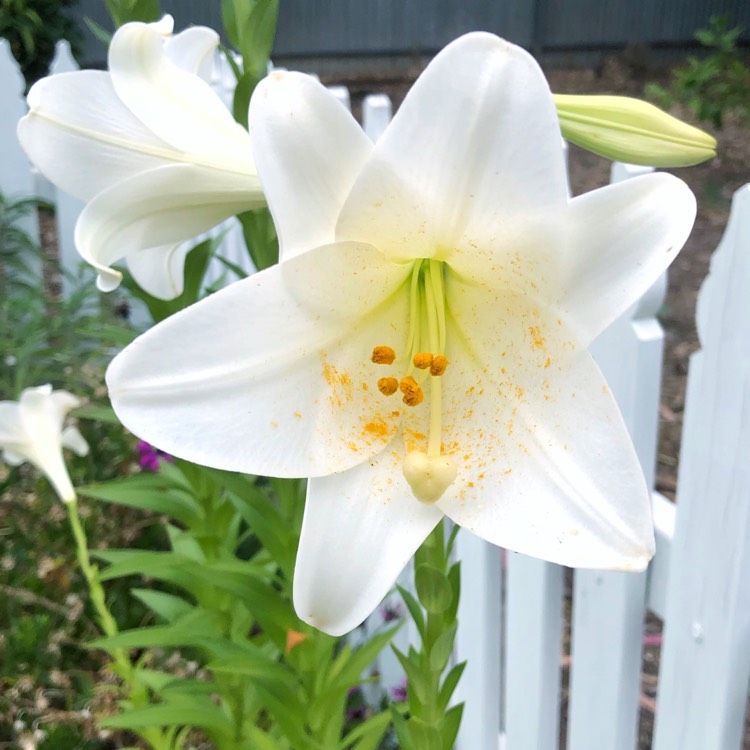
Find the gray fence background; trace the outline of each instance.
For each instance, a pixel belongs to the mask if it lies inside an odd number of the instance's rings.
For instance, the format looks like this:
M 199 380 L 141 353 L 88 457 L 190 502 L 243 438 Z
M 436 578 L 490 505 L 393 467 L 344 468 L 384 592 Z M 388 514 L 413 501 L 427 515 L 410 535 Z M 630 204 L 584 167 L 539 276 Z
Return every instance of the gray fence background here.
M 278 58 L 430 55 L 463 32 L 479 29 L 492 31 L 534 51 L 536 55 L 603 51 L 633 43 L 642 43 L 653 47 L 668 46 L 684 47 L 691 43 L 694 30 L 706 26 L 711 15 L 726 15 L 732 24 L 745 26 L 744 42 L 750 41 L 750 0 L 535 0 L 282 0 L 274 56 Z M 162 10 L 175 16 L 177 29 L 190 24 L 202 24 L 220 29 L 220 0 L 162 0 Z M 87 16 L 109 29 L 110 23 L 101 0 L 80 0 L 78 15 Z M 85 30 L 83 63 L 101 62 L 105 57 L 102 46 Z

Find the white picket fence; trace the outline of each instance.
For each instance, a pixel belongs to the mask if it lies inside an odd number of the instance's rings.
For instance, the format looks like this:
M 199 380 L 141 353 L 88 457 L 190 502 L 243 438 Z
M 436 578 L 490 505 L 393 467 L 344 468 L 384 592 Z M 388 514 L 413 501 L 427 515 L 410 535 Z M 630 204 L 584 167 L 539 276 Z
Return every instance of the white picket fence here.
M 658 551 L 647 574 L 576 571 L 574 576 L 567 742 L 567 750 L 635 750 L 637 741 L 644 618 L 648 610 L 664 621 L 653 750 L 734 750 L 741 748 L 750 663 L 750 184 L 735 193 L 730 220 L 699 297 L 697 320 L 702 349 L 691 357 L 676 505 L 654 491 L 653 502 Z M 563 568 L 499 549 L 461 532 L 456 545 L 463 567 L 459 630 L 455 659 L 469 661 L 457 695 L 466 705 L 458 747 L 463 750 L 554 750 L 560 747 L 561 644 L 564 621 Z M 593 343 L 592 350 L 618 401 L 651 487 L 654 482 L 663 333 L 655 316 L 662 302 L 666 283 L 663 279 Z M 4 41 L 0 40 L 0 187 L 7 194 L 38 194 L 40 185 L 15 142 L 15 124 L 24 111 L 21 80 Z M 62 261 L 77 264 L 71 231 L 81 205 L 44 187 L 57 204 Z M 381 94 L 364 100 L 364 129 L 376 140 L 390 119 L 390 101 Z M 232 262 L 246 263 L 240 235 L 229 233 L 220 252 Z M 386 683 L 394 684 L 399 676 L 394 660 L 384 656 L 380 666 Z M 227 101 L 231 90 L 228 70 L 218 67 L 215 86 Z M 60 46 L 52 72 L 75 68 L 66 46 Z M 643 169 L 614 163 L 611 180 L 626 179 Z M 338 88 L 337 95 L 348 105 L 348 91 Z M 411 636 L 406 629 L 400 636 L 403 647 Z

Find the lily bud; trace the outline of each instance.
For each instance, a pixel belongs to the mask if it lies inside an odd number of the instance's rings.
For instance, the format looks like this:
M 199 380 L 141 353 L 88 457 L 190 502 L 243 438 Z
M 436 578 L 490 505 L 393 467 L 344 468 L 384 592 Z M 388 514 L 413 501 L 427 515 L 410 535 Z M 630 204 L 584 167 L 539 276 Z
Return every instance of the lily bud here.
M 716 140 L 706 132 L 687 124 L 649 103 L 632 97 L 610 96 L 554 95 L 563 136 L 569 141 L 606 158 L 636 164 L 657 167 L 673 167 L 690 166 L 706 161 L 716 155 Z

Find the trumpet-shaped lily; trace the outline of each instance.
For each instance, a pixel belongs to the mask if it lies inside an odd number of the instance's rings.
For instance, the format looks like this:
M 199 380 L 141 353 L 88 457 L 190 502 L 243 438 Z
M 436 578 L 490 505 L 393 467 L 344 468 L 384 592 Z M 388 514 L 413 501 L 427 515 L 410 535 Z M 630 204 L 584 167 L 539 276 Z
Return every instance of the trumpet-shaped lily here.
M 50 385 L 24 389 L 18 401 L 0 401 L 0 450 L 6 463 L 13 466 L 29 461 L 46 475 L 60 498 L 65 502 L 72 502 L 76 497 L 64 462 L 62 448 L 68 448 L 80 456 L 86 455 L 89 449 L 87 443 L 76 428 L 72 426 L 62 429 L 68 412 L 81 404 L 76 397 L 65 391 L 53 391 Z
M 643 570 L 654 550 L 649 495 L 638 461 L 614 400 L 586 345 L 649 287 L 683 245 L 694 220 L 695 200 L 684 183 L 668 174 L 648 175 L 569 199 L 555 104 L 541 70 L 527 52 L 489 34 L 474 32 L 447 46 L 427 68 L 374 148 L 339 102 L 309 76 L 276 72 L 259 85 L 251 102 L 250 119 L 259 171 L 280 236 L 281 264 L 233 285 L 160 324 L 135 341 L 112 362 L 107 377 L 114 408 L 129 429 L 172 454 L 223 469 L 310 479 L 294 582 L 295 607 L 303 620 L 336 635 L 354 627 L 375 608 L 417 547 L 444 515 L 492 543 L 566 565 Z
M 28 93 L 29 114 L 20 121 L 17 134 L 30 159 L 53 183 L 87 203 L 76 225 L 75 240 L 80 255 L 98 271 L 98 287 L 107 292 L 119 285 L 121 274 L 110 266 L 124 257 L 137 282 L 152 295 L 168 300 L 182 293 L 184 260 L 188 248 L 182 243 L 239 212 L 265 204 L 252 155 L 249 133 L 237 123 L 219 97 L 202 77 L 219 38 L 213 30 L 198 26 L 171 37 L 173 19 L 166 15 L 159 24 L 127 23 L 115 33 L 109 51 L 109 72 L 87 70 L 56 75 L 38 81 Z

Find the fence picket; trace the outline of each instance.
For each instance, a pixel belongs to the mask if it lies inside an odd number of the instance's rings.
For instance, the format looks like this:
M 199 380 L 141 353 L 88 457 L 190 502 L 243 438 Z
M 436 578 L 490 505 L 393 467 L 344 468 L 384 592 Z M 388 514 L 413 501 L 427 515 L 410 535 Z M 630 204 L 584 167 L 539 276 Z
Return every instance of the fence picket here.
M 557 750 L 559 731 L 560 663 L 563 613 L 563 567 L 515 553 L 508 553 L 506 577 L 506 605 L 504 707 L 505 750 Z
M 25 81 L 11 52 L 10 45 L 7 40 L 0 38 L 0 111 L 0 193 L 10 199 L 30 198 L 36 194 L 35 185 L 29 161 L 18 143 L 16 132 L 18 120 L 27 113 L 24 95 Z M 20 222 L 20 228 L 36 240 L 40 234 L 36 212 L 32 212 Z M 30 270 L 41 271 L 40 263 L 29 260 Z
M 456 540 L 456 558 L 461 561 L 461 595 L 458 614 L 459 626 L 456 639 L 455 662 L 468 661 L 455 695 L 455 702 L 465 702 L 463 717 L 455 750 L 474 750 L 497 747 L 500 729 L 501 685 L 501 608 L 502 590 L 500 549 L 461 529 Z
M 571 651 L 572 655 L 568 740 L 569 750 L 632 750 L 635 746 L 638 727 L 642 639 L 646 590 L 646 574 L 628 574 L 578 569 L 575 573 Z M 663 342 L 663 332 L 655 316 L 663 300 L 664 284 L 660 283 L 594 341 L 590 350 L 602 370 L 617 401 L 634 442 L 649 485 L 653 487 Z M 614 163 L 610 181 L 615 182 L 652 171 L 647 168 Z
M 672 548 L 654 744 L 655 750 L 705 750 L 709 748 L 728 750 L 741 747 L 750 663 L 750 467 L 750 324 L 746 306 L 750 295 L 750 184 L 736 192 L 726 232 L 712 260 L 711 269 L 699 295 L 697 320 L 702 349 L 691 356 L 678 483 L 678 508 Z

